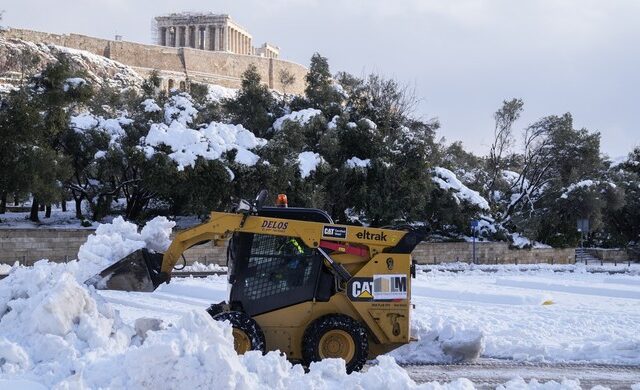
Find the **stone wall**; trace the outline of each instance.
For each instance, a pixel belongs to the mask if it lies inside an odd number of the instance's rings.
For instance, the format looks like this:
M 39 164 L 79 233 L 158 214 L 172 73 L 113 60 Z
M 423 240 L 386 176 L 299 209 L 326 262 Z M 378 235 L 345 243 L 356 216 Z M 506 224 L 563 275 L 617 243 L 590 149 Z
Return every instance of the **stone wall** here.
M 46 259 L 57 262 L 76 259 L 79 248 L 94 231 L 93 229 L 0 229 L 0 263 L 13 264 L 16 260 L 23 264 L 30 265 L 39 260 Z M 185 252 L 185 258 L 190 265 L 195 261 L 203 263 L 217 263 L 222 265 L 226 264 L 226 247 L 214 247 L 210 242 L 190 249 Z
M 35 261 L 45 258 L 55 261 L 62 261 L 76 258 L 79 247 L 85 242 L 88 235 L 92 234 L 95 230 L 89 229 L 0 229 L 0 263 L 12 263 L 18 260 L 22 263 L 31 264 Z M 540 263 L 546 263 L 565 264 L 574 262 L 575 254 L 574 249 L 529 249 L 515 250 L 509 249 L 507 243 L 477 243 L 476 251 L 477 261 L 484 264 L 503 263 L 517 264 Z M 422 243 L 413 251 L 413 257 L 421 264 L 442 263 L 459 261 L 470 262 L 472 258 L 472 248 L 471 243 L 462 242 L 460 243 Z M 223 265 L 226 263 L 226 246 L 215 247 L 210 243 L 190 248 L 185 254 L 188 264 L 197 261 L 203 263 L 215 263 Z
M 498 242 L 476 242 L 476 262 L 483 264 L 505 263 L 512 264 L 516 263 L 520 264 L 541 263 L 570 264 L 575 262 L 575 251 L 573 248 L 567 249 L 509 249 L 508 243 Z M 421 264 L 445 263 L 458 261 L 465 262 L 471 262 L 473 257 L 473 250 L 472 243 L 464 242 L 456 242 L 452 243 L 422 243 L 416 247 L 413 253 L 413 258 Z
M 240 88 L 242 74 L 250 64 L 254 64 L 262 77 L 263 82 L 272 89 L 283 92 L 283 87 L 278 79 L 279 72 L 283 69 L 295 75 L 295 82 L 286 88 L 287 93 L 303 94 L 305 86 L 305 77 L 307 70 L 304 66 L 284 60 L 216 51 L 199 50 L 190 48 L 177 48 L 95 38 L 77 34 L 67 34 L 61 35 L 21 29 L 8 29 L 1 34 L 8 38 L 15 38 L 38 43 L 50 44 L 88 51 L 94 54 L 104 56 L 132 67 L 144 77 L 153 69 L 159 70 L 161 76 L 165 81 L 173 80 L 176 87 L 184 80 L 206 83 L 213 83 L 232 88 Z
M 588 253 L 596 258 L 601 260 L 604 262 L 623 262 L 631 260 L 640 260 L 640 259 L 634 259 L 630 253 L 624 249 L 616 249 L 594 248 L 586 249 Z

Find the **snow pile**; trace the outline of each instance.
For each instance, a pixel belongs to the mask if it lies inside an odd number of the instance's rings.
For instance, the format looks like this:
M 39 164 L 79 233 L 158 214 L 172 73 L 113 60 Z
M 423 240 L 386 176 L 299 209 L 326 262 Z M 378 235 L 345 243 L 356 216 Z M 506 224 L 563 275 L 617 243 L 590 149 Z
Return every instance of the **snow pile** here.
M 346 166 L 350 168 L 366 168 L 370 166 L 370 159 L 364 159 L 364 160 L 357 157 L 352 157 L 346 161 Z
M 4 264 L 0 263 L 0 275 L 4 275 L 9 274 L 13 267 L 12 266 L 8 264 Z M 18 266 L 18 265 L 17 261 L 16 264 L 13 266 Z
M 545 382 L 541 382 L 536 379 L 532 379 L 528 382 L 521 377 L 517 377 L 502 385 L 496 387 L 497 390 L 523 390 L 527 389 L 534 390 L 582 390 L 579 380 L 566 379 L 566 378 L 559 382 L 553 380 Z M 609 389 L 608 387 L 598 386 L 594 386 L 591 390 L 605 390 Z
M 128 349 L 134 330 L 123 324 L 112 308 L 76 280 L 72 272 L 77 270 L 78 263 L 56 264 L 40 261 L 31 268 L 19 268 L 0 283 L 0 372 L 5 377 L 24 376 L 23 379 L 37 380 L 48 387 L 83 369 L 86 363 Z
M 477 206 L 481 209 L 488 210 L 489 206 L 488 202 L 476 191 L 470 189 L 461 182 L 452 171 L 441 167 L 436 167 L 434 170 L 435 176 L 432 177 L 432 181 L 438 185 L 442 189 L 446 191 L 451 190 L 454 197 L 458 203 L 465 201 Z
M 548 249 L 552 247 L 550 246 L 536 241 L 532 241 L 528 238 L 524 236 L 519 233 L 512 233 L 511 238 L 514 246 L 518 248 L 525 248 L 529 247 L 539 249 Z
M 208 85 L 207 100 L 211 102 L 219 102 L 225 99 L 234 99 L 236 96 L 238 91 L 237 89 L 229 88 L 218 85 Z
M 175 223 L 163 217 L 157 217 L 147 223 L 139 234 L 136 225 L 126 221 L 121 217 L 116 217 L 111 224 L 101 224 L 80 248 L 78 254 L 78 259 L 82 267 L 78 272 L 78 279 L 83 281 L 96 274 L 113 263 L 142 248 L 147 248 L 161 252 L 165 251 L 171 243 L 169 237 Z
M 0 370 L 4 381 L 0 383 L 11 388 L 19 384 L 28 383 L 35 389 L 39 383 L 48 388 L 183 388 L 206 389 L 212 387 L 254 389 L 310 388 L 325 389 L 341 387 L 374 389 L 393 388 L 432 388 L 428 385 L 418 386 L 391 357 L 379 356 L 379 364 L 362 373 L 346 374 L 344 360 L 330 359 L 312 364 L 308 373 L 299 365 L 293 366 L 280 352 L 270 352 L 263 356 L 258 352 L 251 352 L 239 357 L 234 350 L 230 324 L 216 322 L 204 311 L 190 311 L 173 324 L 167 325 L 151 319 L 137 319 L 135 328 L 124 324 L 115 310 L 91 290 L 79 284 L 71 272 L 79 264 L 53 264 L 44 261 L 36 263 L 33 269 L 24 268 L 15 272 L 0 285 Z M 468 380 L 461 379 L 441 388 L 474 388 Z
M 249 352 L 242 356 L 237 356 L 233 347 L 230 327 L 215 322 L 204 312 L 189 312 L 174 326 L 154 332 L 148 332 L 142 345 L 91 363 L 85 366 L 82 371 L 60 383 L 62 388 L 180 388 L 205 389 L 212 388 L 273 389 L 302 388 L 306 389 L 359 388 L 375 389 L 398 388 L 406 389 L 419 388 L 409 377 L 407 373 L 390 358 L 381 356 L 379 365 L 371 368 L 365 373 L 346 374 L 344 360 L 331 359 L 312 364 L 307 375 L 300 365 L 292 366 L 280 352 L 270 352 L 263 356 L 258 352 Z M 473 388 L 471 382 L 463 379 L 442 388 Z
M 306 151 L 299 154 L 297 161 L 298 161 L 299 169 L 302 178 L 306 178 L 310 175 L 312 171 L 315 171 L 318 165 L 324 161 L 322 157 L 317 153 Z
M 403 346 L 387 354 L 392 356 L 400 363 L 424 363 L 445 362 L 452 363 L 473 361 L 477 359 L 484 350 L 484 334 L 478 329 L 467 329 L 461 324 L 454 324 L 439 317 L 433 317 L 429 320 L 424 317 L 413 318 L 411 325 L 411 335 L 418 336 L 419 341 Z
M 310 109 L 306 109 L 292 112 L 279 118 L 274 122 L 273 127 L 275 131 L 281 131 L 286 121 L 295 122 L 303 126 L 305 125 L 314 117 L 322 114 L 321 110 L 309 108 Z
M 255 165 L 260 158 L 249 150 L 266 144 L 266 140 L 257 137 L 241 125 L 233 125 L 216 122 L 212 122 L 204 129 L 196 130 L 186 127 L 185 124 L 176 120 L 169 125 L 163 124 L 152 124 L 149 132 L 143 143 L 147 144 L 144 150 L 149 159 L 155 152 L 154 146 L 168 145 L 172 151 L 168 156 L 177 163 L 179 171 L 188 166 L 194 167 L 198 157 L 202 157 L 208 160 L 220 159 L 222 154 L 231 150 L 237 149 L 236 162 L 250 166 Z
M 158 112 L 162 110 L 160 106 L 156 103 L 154 99 L 145 99 L 141 104 L 144 108 L 145 112 Z
M 218 264 L 203 264 L 195 260 L 191 265 L 184 266 L 186 267 L 182 270 L 185 272 L 227 272 L 228 268 L 226 266 L 222 266 Z

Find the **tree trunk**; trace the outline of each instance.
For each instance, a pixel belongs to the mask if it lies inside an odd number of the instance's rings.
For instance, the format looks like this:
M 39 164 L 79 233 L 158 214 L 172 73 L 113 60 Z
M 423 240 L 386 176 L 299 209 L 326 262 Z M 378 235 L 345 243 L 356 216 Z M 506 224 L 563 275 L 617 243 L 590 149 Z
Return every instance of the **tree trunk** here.
M 39 211 L 45 211 L 45 206 L 44 204 L 40 204 L 39 207 Z
M 37 199 L 34 198 L 32 202 L 31 210 L 30 211 L 30 215 L 29 219 L 33 222 L 39 222 L 38 212 L 39 208 L 38 202 Z
M 7 198 L 7 194 L 6 192 L 2 192 L 2 193 L 0 196 L 0 214 L 4 214 L 6 212 Z
M 67 210 L 67 208 L 66 199 L 62 199 L 61 204 L 61 208 L 62 212 L 66 212 Z
M 51 216 L 52 208 L 51 204 L 47 204 L 45 208 L 45 218 L 50 218 Z
M 84 218 L 82 212 L 82 197 L 79 197 L 74 199 L 75 203 L 76 218 L 78 219 L 82 219 Z
M 19 206 L 19 200 L 17 196 L 14 196 L 14 206 L 17 206 L 15 207 Z

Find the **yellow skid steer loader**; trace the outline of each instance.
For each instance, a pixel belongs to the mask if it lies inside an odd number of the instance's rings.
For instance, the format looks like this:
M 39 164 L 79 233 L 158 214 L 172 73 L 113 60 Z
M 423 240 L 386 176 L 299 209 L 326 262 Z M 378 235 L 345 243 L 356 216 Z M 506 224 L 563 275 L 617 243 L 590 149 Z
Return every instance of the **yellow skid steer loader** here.
M 361 369 L 366 361 L 410 342 L 411 276 L 415 277 L 415 267 L 410 254 L 425 234 L 415 229 L 396 230 L 334 224 L 327 212 L 316 209 L 262 206 L 268 194 L 263 190 L 253 203 L 242 200 L 231 213 L 211 212 L 208 222 L 178 233 L 164 254 L 138 251 L 117 262 L 86 282 L 100 289 L 135 291 L 153 291 L 161 284 L 170 281 L 172 270 L 184 251 L 195 245 L 210 241 L 215 245 L 224 245 L 227 240 L 228 280 L 231 286 L 229 301 L 211 305 L 208 311 L 216 320 L 227 320 L 232 324 L 235 350 L 241 354 L 249 350 L 271 351 L 276 350 L 286 353 L 289 359 L 307 364 L 326 358 L 344 358 L 348 372 Z

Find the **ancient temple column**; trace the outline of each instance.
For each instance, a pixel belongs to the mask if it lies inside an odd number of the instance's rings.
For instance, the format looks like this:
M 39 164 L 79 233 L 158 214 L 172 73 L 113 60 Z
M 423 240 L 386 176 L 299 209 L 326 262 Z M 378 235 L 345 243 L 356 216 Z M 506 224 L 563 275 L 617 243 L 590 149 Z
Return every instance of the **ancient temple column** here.
M 238 35 L 236 30 L 234 28 L 232 31 L 232 51 L 235 53 L 237 53 L 238 41 Z
M 219 46 L 219 50 L 224 51 L 226 50 L 225 41 L 226 43 L 226 30 L 224 27 L 220 27 L 219 30 L 220 37 Z
M 161 46 L 166 46 L 166 29 L 165 27 L 162 27 L 158 28 L 158 33 L 157 42 L 154 42 L 157 44 Z
M 198 26 L 198 33 L 200 37 L 200 42 L 199 49 L 206 50 L 207 48 L 207 44 L 208 40 L 207 31 L 205 26 Z

